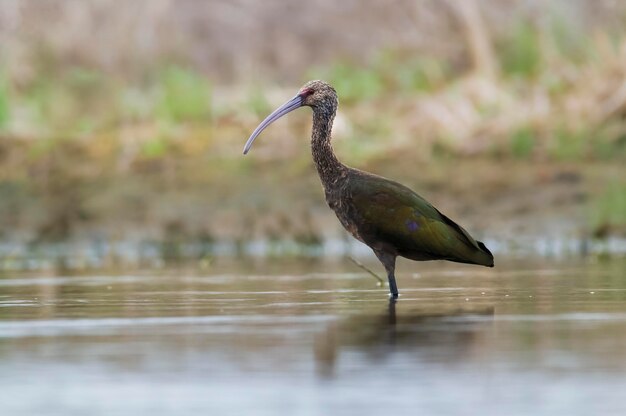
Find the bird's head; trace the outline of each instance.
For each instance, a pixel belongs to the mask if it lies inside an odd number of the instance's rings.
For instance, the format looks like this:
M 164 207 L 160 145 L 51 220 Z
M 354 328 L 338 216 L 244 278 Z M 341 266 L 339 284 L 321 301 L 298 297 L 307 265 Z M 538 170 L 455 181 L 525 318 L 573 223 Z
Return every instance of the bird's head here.
M 338 102 L 336 92 L 332 86 L 325 82 L 320 80 L 314 80 L 308 82 L 302 86 L 297 95 L 273 111 L 266 119 L 262 121 L 250 136 L 244 147 L 243 153 L 247 154 L 257 136 L 267 127 L 273 122 L 290 112 L 298 108 L 305 106 L 311 107 L 314 111 L 329 116 L 333 114 L 336 110 Z
M 324 108 L 328 107 L 336 109 L 337 105 L 337 95 L 335 89 L 329 84 L 320 80 L 314 80 L 306 83 L 300 90 L 298 94 L 303 99 L 302 106 L 308 106 L 314 108 Z

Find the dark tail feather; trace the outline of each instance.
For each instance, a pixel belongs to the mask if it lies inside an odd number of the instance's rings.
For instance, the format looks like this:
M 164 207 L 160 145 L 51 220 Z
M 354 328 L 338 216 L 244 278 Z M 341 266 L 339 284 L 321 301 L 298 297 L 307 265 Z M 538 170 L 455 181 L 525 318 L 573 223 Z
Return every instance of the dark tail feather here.
M 484 262 L 480 263 L 488 267 L 494 267 L 494 259 L 492 254 L 489 249 L 485 246 L 483 242 L 479 241 L 476 241 L 480 249 L 482 254 L 484 254 L 485 255 L 480 257 L 484 257 Z

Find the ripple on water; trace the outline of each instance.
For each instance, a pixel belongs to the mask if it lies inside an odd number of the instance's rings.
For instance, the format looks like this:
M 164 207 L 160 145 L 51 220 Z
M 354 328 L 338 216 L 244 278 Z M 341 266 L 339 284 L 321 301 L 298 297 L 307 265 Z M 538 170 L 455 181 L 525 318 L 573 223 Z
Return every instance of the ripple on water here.
M 493 270 L 455 265 L 412 265 L 421 274 L 398 273 L 403 294 L 397 302 L 389 302 L 386 287 L 376 287 L 373 279 L 364 273 L 312 274 L 310 263 L 300 273 L 279 276 L 241 273 L 195 276 L 163 271 L 158 275 L 53 277 L 0 279 L 0 353 L 2 413 L 23 415 L 56 414 L 262 414 L 415 414 L 416 408 L 426 414 L 500 414 L 517 415 L 626 414 L 626 404 L 619 394 L 626 386 L 626 285 L 623 262 L 553 265 L 532 268 L 526 263 L 519 267 L 500 264 Z
M 246 324 L 263 324 L 282 325 L 297 324 L 301 325 L 325 323 L 336 318 L 329 315 L 310 315 L 292 316 L 262 315 L 197 316 L 147 317 L 129 318 L 75 319 L 34 320 L 20 321 L 0 321 L 0 338 L 14 338 L 36 336 L 64 336 L 69 335 L 113 333 L 117 331 L 129 328 L 139 330 L 143 328 L 158 327 L 166 332 L 167 327 L 182 328 L 178 325 L 187 326 L 189 330 L 198 330 L 192 326 L 203 326 L 210 331 L 212 327 Z

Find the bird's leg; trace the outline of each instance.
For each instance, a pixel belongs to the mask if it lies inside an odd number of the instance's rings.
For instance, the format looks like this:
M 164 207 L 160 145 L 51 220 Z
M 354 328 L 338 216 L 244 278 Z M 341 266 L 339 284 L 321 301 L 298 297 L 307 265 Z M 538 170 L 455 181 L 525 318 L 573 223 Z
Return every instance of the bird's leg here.
M 387 273 L 391 297 L 398 298 L 398 291 L 395 278 L 395 268 L 396 256 L 392 254 L 378 250 L 374 250 L 374 253 L 384 266 Z
M 368 268 L 360 262 L 351 256 L 348 256 L 348 259 L 352 261 L 356 266 L 364 270 L 374 277 L 377 281 L 378 281 L 377 286 L 382 286 L 384 282 L 377 274 Z

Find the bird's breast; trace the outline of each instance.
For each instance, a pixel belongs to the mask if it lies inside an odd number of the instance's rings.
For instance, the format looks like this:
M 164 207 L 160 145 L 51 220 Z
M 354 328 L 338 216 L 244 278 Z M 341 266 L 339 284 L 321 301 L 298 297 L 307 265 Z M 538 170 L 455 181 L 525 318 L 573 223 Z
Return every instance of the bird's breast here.
M 325 194 L 327 204 L 334 212 L 342 225 L 353 237 L 362 242 L 365 242 L 360 234 L 358 227 L 351 209 L 350 201 L 348 196 L 343 194 L 339 191 L 332 192 L 326 191 Z

